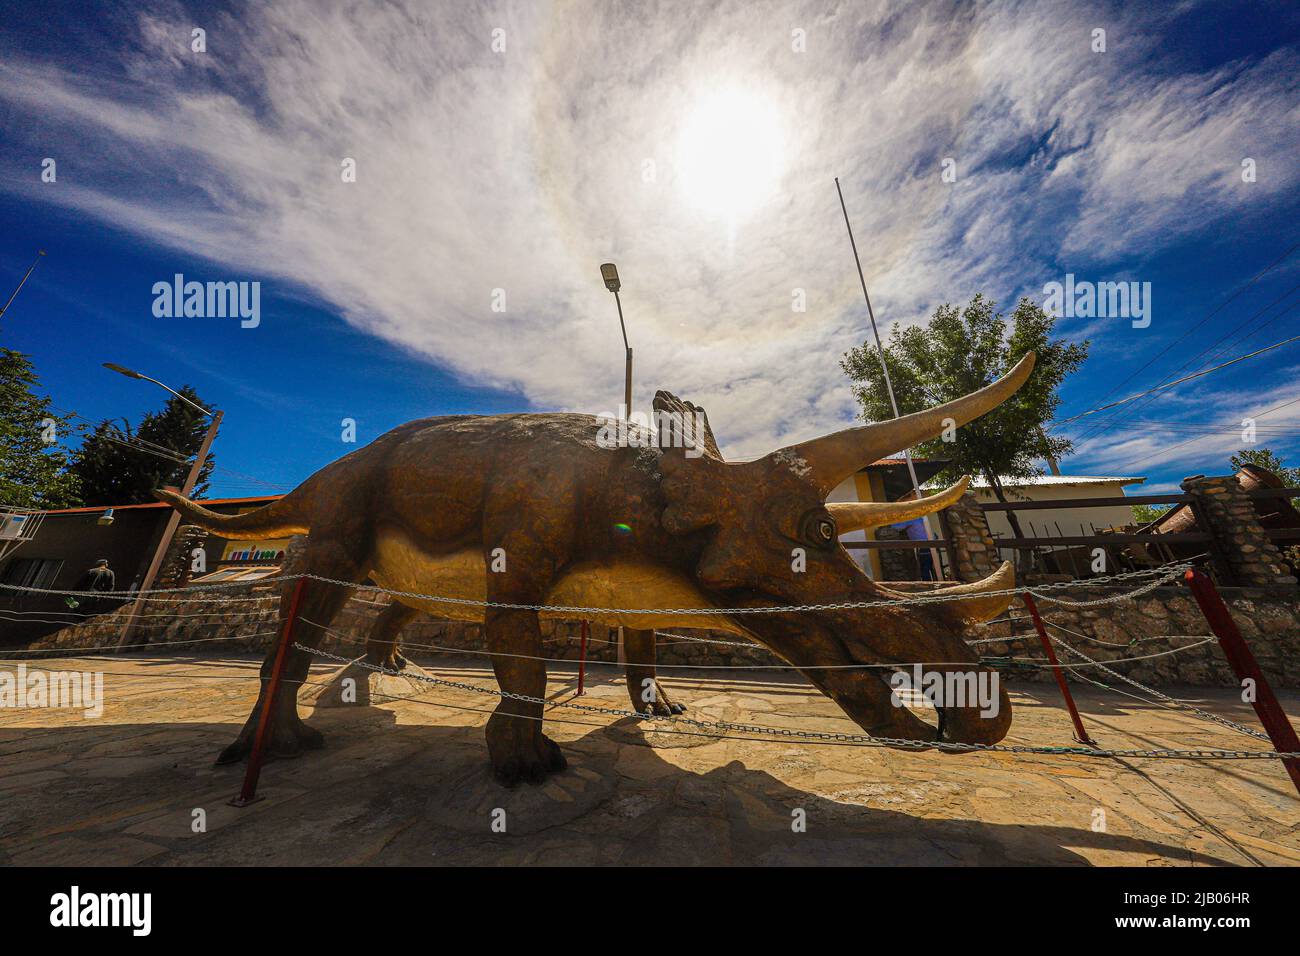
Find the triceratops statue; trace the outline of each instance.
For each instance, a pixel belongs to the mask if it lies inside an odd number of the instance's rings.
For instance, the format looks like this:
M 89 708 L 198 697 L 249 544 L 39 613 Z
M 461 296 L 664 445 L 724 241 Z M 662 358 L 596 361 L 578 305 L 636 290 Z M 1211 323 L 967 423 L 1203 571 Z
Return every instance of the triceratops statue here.
M 609 423 L 582 413 L 435 417 L 406 423 L 314 474 L 288 495 L 255 511 L 230 517 L 214 513 L 170 491 L 156 492 L 192 523 L 228 537 L 262 539 L 309 532 L 303 571 L 356 585 L 368 579 L 400 593 L 376 623 L 368 644 L 372 662 L 393 664 L 398 630 L 419 611 L 482 623 L 501 691 L 544 700 L 547 679 L 539 617 L 581 617 L 624 629 L 629 689 L 635 708 L 666 715 L 683 710 L 657 686 L 648 705 L 640 691 L 655 679 L 654 627 L 711 627 L 757 640 L 800 671 L 868 734 L 928 742 L 997 743 L 1009 729 L 1012 708 L 1003 688 L 996 707 L 940 706 L 932 726 L 892 698 L 888 668 L 853 665 L 929 663 L 936 670 L 980 671 L 978 658 L 962 638 L 965 625 L 999 616 L 1009 604 L 1013 575 L 1009 562 L 984 581 L 939 590 L 962 600 L 850 609 L 820 606 L 886 601 L 906 596 L 872 582 L 837 540 L 846 531 L 904 521 L 943 507 L 961 493 L 961 486 L 915 503 L 826 503 L 827 493 L 866 464 L 970 421 L 1000 405 L 1025 382 L 1034 365 L 1032 352 L 1000 380 L 959 400 L 890 421 L 854 427 L 777 450 L 753 462 L 724 462 L 700 409 L 660 391 L 656 411 L 691 415 L 704 423 L 695 455 L 683 447 L 612 447 L 600 437 Z M 491 765 L 500 783 L 538 782 L 567 765 L 561 750 L 542 730 L 543 704 L 503 696 L 485 727 Z M 311 581 L 301 601 L 294 641 L 315 648 L 354 588 Z M 268 753 L 285 756 L 322 745 L 322 736 L 299 719 L 295 693 L 281 693 L 269 718 Z M 257 730 L 260 697 L 239 736 L 217 759 L 220 764 L 245 757 Z M 311 655 L 293 648 L 283 675 L 290 688 L 307 678 Z M 546 611 L 546 607 L 609 609 L 710 609 L 708 614 Z M 736 614 L 738 609 L 814 605 L 811 610 Z M 470 601 L 449 605 L 410 593 Z M 281 598 L 281 625 L 289 612 L 288 588 Z M 265 696 L 273 651 L 261 670 Z

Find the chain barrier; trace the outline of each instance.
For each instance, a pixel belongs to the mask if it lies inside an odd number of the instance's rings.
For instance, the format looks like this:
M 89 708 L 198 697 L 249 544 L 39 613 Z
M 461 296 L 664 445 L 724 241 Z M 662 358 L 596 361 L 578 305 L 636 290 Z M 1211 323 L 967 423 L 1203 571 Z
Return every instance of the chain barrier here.
M 1135 687 L 1159 701 L 1171 705 L 1177 709 L 1185 710 L 1201 719 L 1226 727 L 1238 733 L 1271 743 L 1271 740 L 1266 733 L 1254 730 L 1229 719 L 1196 707 L 1184 701 L 1180 701 L 1124 675 L 1089 657 L 1085 654 L 1059 638 L 1051 637 L 1053 643 L 1089 663 L 1115 678 Z M 1062 630 L 1067 630 L 1051 622 L 1044 622 Z
M 1274 751 L 1182 750 L 1112 750 L 1084 747 L 1051 747 L 1020 745 L 993 745 L 911 740 L 860 734 L 850 734 L 777 728 L 726 721 L 705 721 L 680 715 L 662 716 L 653 713 L 580 704 L 570 701 L 556 701 L 424 675 L 408 674 L 334 654 L 294 642 L 292 647 L 307 654 L 374 672 L 545 707 L 561 707 L 592 713 L 689 726 L 724 732 L 715 736 L 726 737 L 726 731 L 764 735 L 785 739 L 854 743 L 862 746 L 917 750 L 935 749 L 956 752 L 988 752 L 1049 755 L 1071 755 L 1104 758 L 1195 759 L 1275 759 L 1300 758 L 1300 753 L 1279 753 Z
M 396 590 L 305 573 L 259 579 L 258 585 L 283 584 L 300 578 L 434 603 L 586 615 L 602 613 L 707 615 L 716 613 L 755 614 L 859 609 L 945 603 L 949 601 L 1028 593 L 1039 599 L 1067 607 L 1097 607 L 1131 600 L 1179 577 L 1191 564 L 1184 562 L 1082 581 L 1055 582 L 1038 588 L 1022 587 L 970 594 L 924 594 L 890 600 L 726 609 L 712 608 L 632 608 L 578 607 L 482 601 Z M 1072 754 L 1103 757 L 1166 757 L 1188 759 L 1275 759 L 1300 755 L 1271 752 L 1204 750 L 1145 750 L 1113 751 L 1079 747 L 1043 747 L 965 744 L 774 728 L 722 721 L 701 721 L 676 715 L 665 717 L 650 713 L 543 700 L 469 684 L 394 671 L 297 644 L 296 648 L 321 657 L 383 673 L 523 702 L 654 721 L 667 721 L 707 729 L 819 741 L 849 742 L 861 745 L 974 752 L 985 751 L 1030 754 Z M 190 600 L 176 595 L 206 593 L 234 587 L 247 588 L 250 582 L 219 582 L 214 584 L 130 592 L 102 592 L 43 589 L 0 583 L 0 590 L 103 599 L 117 597 L 172 603 Z M 1110 668 L 1057 638 L 1052 641 L 1084 661 L 1079 664 L 1063 664 L 1062 668 L 1095 667 L 1165 703 L 1255 739 L 1269 740 L 1264 734 L 1165 695 Z M 1092 600 L 1072 601 L 1045 592 L 1144 578 L 1153 578 L 1132 591 Z M 254 634 L 118 646 L 35 649 L 38 654 L 170 646 L 259 638 L 279 632 L 274 630 Z M 763 644 L 706 638 L 656 631 L 656 635 L 679 641 L 761 649 Z M 1114 663 L 1151 659 L 1192 649 L 1214 640 L 1210 636 L 1191 644 L 1153 654 L 1108 661 Z M 226 602 L 263 602 L 279 599 L 276 593 L 245 596 L 224 596 Z M 818 669 L 855 668 L 899 668 L 909 664 L 820 665 Z M 1020 635 L 971 641 L 971 646 L 1028 639 Z M 1034 658 L 1007 658 L 1009 662 L 1041 667 L 1052 665 Z M 750 665 L 741 669 L 791 669 L 789 665 Z M 461 653 L 467 649 L 422 645 L 408 646 Z M 214 611 L 170 616 L 174 618 L 206 617 Z M 1192 639 L 1200 636 L 1172 635 L 1149 640 Z M 303 620 L 335 636 L 349 641 L 335 630 Z M 91 622 L 50 622 L 72 627 L 88 626 Z M 145 621 L 140 626 L 161 626 L 166 623 Z M 8 611 L 16 615 L 51 612 Z M 1069 629 L 1049 621 L 1049 625 L 1073 634 Z M 535 658 L 560 663 L 567 659 Z M 82 616 L 56 611 L 60 616 Z M 247 616 L 258 611 L 235 612 Z M 167 598 L 151 597 L 165 592 Z
M 944 603 L 952 601 L 984 599 L 995 596 L 1012 596 L 1024 593 L 1039 594 L 1026 587 L 1019 587 L 957 594 L 940 592 L 880 601 L 838 602 L 804 605 L 783 605 L 741 608 L 633 608 L 568 606 L 489 601 L 465 598 L 453 598 L 385 588 L 311 574 L 297 576 L 324 583 L 422 600 L 429 603 L 513 610 L 543 611 L 580 617 L 602 614 L 656 615 L 663 614 L 686 615 L 712 615 L 721 613 L 739 615 L 769 614 L 835 610 L 850 610 Z M 1104 599 L 1102 603 L 1112 603 L 1138 596 L 1178 577 L 1192 566 L 1188 562 L 1152 569 L 1143 569 L 1085 581 L 1068 581 L 1051 583 L 1042 587 L 1055 590 L 1157 575 L 1155 580 L 1131 592 Z M 1073 602 L 1078 606 L 1093 606 L 1096 602 Z

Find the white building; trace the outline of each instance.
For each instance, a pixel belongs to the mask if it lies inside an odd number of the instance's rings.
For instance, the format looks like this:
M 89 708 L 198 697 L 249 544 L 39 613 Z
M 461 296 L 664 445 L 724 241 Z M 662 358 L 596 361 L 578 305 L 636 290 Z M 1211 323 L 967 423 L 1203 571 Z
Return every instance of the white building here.
M 1124 487 L 1145 482 L 1145 477 L 1127 476 L 1044 475 L 1025 479 L 1001 479 L 1008 503 L 1028 500 L 1038 502 L 1062 499 L 1114 498 L 1125 496 Z M 1135 524 L 1130 507 L 1125 505 L 1101 505 L 1096 507 L 1055 508 L 1018 511 L 1017 516 L 1023 532 L 1028 537 L 1085 536 L 1108 528 Z M 986 511 L 986 517 L 994 538 L 1014 536 L 1005 511 Z M 997 499 L 983 477 L 974 477 L 969 489 L 981 503 L 995 503 Z

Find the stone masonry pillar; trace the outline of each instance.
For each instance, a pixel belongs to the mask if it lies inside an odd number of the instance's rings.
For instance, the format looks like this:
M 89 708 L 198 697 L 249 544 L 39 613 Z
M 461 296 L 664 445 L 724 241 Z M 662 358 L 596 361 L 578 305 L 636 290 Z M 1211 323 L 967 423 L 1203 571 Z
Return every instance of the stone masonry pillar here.
M 945 524 L 951 544 L 952 573 L 962 582 L 978 581 L 994 572 L 997 562 L 995 545 L 982 509 L 973 495 L 967 492 L 955 503 L 940 514 Z
M 1255 587 L 1293 586 L 1298 582 L 1287 571 L 1278 550 L 1260 524 L 1253 503 L 1233 474 L 1228 476 L 1188 478 L 1181 483 L 1182 490 L 1195 498 L 1197 509 L 1207 525 L 1203 530 L 1212 535 L 1219 553 L 1240 586 Z
M 192 550 L 197 547 L 201 547 L 207 536 L 207 531 L 194 525 L 182 525 L 176 532 L 164 557 L 156 584 L 158 588 L 167 589 L 184 587 L 190 579 L 192 570 Z

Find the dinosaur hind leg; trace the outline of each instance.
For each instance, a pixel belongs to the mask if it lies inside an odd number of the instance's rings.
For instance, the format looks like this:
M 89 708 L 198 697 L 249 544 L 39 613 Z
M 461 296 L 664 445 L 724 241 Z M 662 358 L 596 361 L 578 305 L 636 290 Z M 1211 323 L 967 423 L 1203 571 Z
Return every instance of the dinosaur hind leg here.
M 406 666 L 406 660 L 397 649 L 399 635 L 402 628 L 419 614 L 418 610 L 394 601 L 378 617 L 367 637 L 366 648 L 366 661 L 372 665 L 394 670 L 399 670 Z
M 267 757 L 296 757 L 303 751 L 323 747 L 323 735 L 302 721 L 297 712 L 297 693 L 308 675 L 313 655 L 296 646 L 288 650 L 281 683 L 270 712 L 265 748 Z M 338 612 L 356 590 L 353 585 L 337 585 L 309 579 L 306 583 L 292 634 L 294 644 L 312 648 L 318 647 Z M 276 654 L 278 639 L 273 642 L 261 669 L 261 690 L 248 718 L 237 738 L 217 756 L 216 764 L 234 763 L 245 758 L 252 749 Z M 352 581 L 359 579 L 358 566 L 340 546 L 314 546 L 309 542 L 303 571 L 339 580 Z M 297 581 L 286 583 L 281 593 L 279 634 L 283 632 Z
M 673 701 L 666 693 L 656 674 L 656 638 L 654 630 L 646 630 L 625 628 L 623 633 L 627 683 L 628 690 L 634 709 L 644 712 L 648 710 L 658 716 L 669 716 L 685 712 L 686 706 Z

